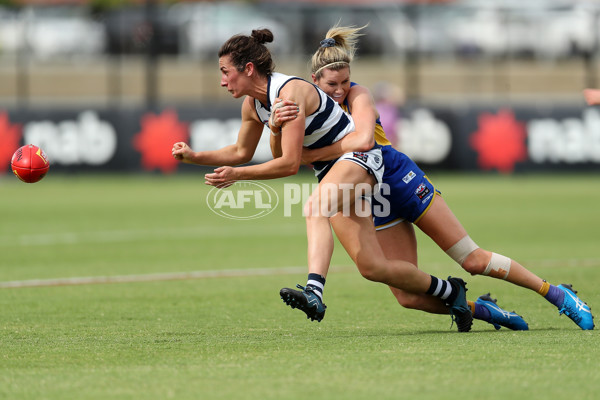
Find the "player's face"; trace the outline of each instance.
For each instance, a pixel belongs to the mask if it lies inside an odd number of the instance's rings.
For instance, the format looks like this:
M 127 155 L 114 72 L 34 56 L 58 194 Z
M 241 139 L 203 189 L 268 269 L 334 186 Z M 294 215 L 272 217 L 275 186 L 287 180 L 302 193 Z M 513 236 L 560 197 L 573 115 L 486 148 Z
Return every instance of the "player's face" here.
M 348 67 L 338 70 L 333 70 L 325 68 L 321 73 L 321 77 L 317 80 L 315 82 L 322 90 L 340 104 L 344 101 L 350 89 L 350 69 Z
M 221 73 L 221 81 L 220 85 L 225 88 L 231 93 L 234 98 L 239 98 L 246 94 L 243 90 L 245 86 L 245 76 L 243 72 L 239 72 L 231 62 L 229 54 L 219 58 L 219 66 Z

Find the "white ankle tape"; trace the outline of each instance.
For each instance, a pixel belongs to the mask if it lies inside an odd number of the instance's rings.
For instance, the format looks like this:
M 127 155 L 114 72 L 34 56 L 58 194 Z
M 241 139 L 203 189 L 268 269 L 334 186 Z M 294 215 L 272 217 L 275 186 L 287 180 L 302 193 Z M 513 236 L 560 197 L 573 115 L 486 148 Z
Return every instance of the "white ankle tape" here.
M 493 252 L 490 261 L 488 265 L 482 274 L 487 276 L 488 275 L 493 277 L 502 279 L 506 280 L 507 276 L 508 276 L 511 264 L 511 259 L 502 255 Z
M 462 264 L 468 255 L 479 248 L 473 240 L 467 235 L 461 239 L 450 248 L 445 253 L 462 266 Z

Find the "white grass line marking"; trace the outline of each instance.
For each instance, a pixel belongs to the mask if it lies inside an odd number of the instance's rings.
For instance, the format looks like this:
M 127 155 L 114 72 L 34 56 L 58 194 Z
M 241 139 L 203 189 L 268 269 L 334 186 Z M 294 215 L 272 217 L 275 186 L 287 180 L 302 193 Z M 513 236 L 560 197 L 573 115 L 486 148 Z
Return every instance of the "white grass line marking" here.
M 305 265 L 301 267 L 263 268 L 253 269 L 234 269 L 199 271 L 148 274 L 104 276 L 81 277 L 8 281 L 0 282 L 0 289 L 43 287 L 88 285 L 97 284 L 124 283 L 183 280 L 252 276 L 284 275 L 303 274 L 309 270 Z M 600 259 L 578 259 L 552 260 L 544 260 L 530 261 L 526 264 L 544 267 L 568 267 L 572 268 L 579 267 L 592 267 L 600 265 Z M 330 267 L 336 272 L 347 272 L 356 270 L 355 265 L 338 265 Z M 449 264 L 433 263 L 428 267 L 444 267 Z
M 281 275 L 306 274 L 309 269 L 305 266 L 301 267 L 264 268 L 252 269 L 237 269 L 196 271 L 173 273 L 165 273 L 111 276 L 79 277 L 67 278 L 25 280 L 0 282 L 0 289 L 41 287 L 70 286 L 98 284 L 121 283 L 129 283 L 159 281 L 184 280 L 231 277 Z M 336 271 L 355 269 L 354 266 L 338 266 L 334 267 Z
M 213 227 L 209 228 L 199 227 L 183 227 L 179 228 L 173 227 L 140 229 L 136 230 L 92 231 L 68 232 L 60 232 L 33 234 L 10 235 L 0 236 L 0 247 L 69 245 L 88 244 L 118 243 L 153 240 L 164 240 L 184 238 L 225 237 L 243 237 L 249 235 L 259 235 L 296 236 L 305 235 L 304 227 L 290 224 L 271 228 L 261 228 L 260 232 L 251 227 Z

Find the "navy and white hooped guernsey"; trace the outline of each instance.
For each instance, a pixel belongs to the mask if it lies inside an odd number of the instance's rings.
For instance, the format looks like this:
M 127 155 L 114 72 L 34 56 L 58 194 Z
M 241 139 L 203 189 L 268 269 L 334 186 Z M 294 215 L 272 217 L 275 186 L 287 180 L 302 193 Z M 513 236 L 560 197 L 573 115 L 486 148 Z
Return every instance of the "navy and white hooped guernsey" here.
M 351 117 L 330 97 L 323 91 L 315 85 L 311 83 L 319 95 L 320 99 L 320 103 L 318 109 L 310 115 L 306 116 L 306 120 L 303 146 L 312 149 L 321 148 L 333 144 L 355 130 L 355 124 Z M 285 75 L 280 73 L 274 73 L 269 77 L 267 89 L 268 104 L 263 104 L 254 98 L 255 109 L 260 120 L 267 126 L 271 113 L 271 108 L 276 98 L 279 97 L 281 89 L 289 82 L 296 79 L 304 80 L 298 77 Z M 328 172 L 331 167 L 337 160 L 322 162 L 317 162 L 313 164 L 316 176 L 320 179 Z M 370 170 L 367 166 L 361 164 L 365 169 Z M 377 148 L 371 151 L 378 151 Z
M 313 85 L 320 96 L 320 104 L 318 109 L 312 114 L 306 117 L 305 135 L 303 145 L 311 149 L 325 147 L 339 140 L 349 133 L 355 130 L 354 121 L 343 110 L 339 105 L 319 88 Z M 267 90 L 268 96 L 268 104 L 264 105 L 259 101 L 255 99 L 255 106 L 257 114 L 262 122 L 267 126 L 271 113 L 271 108 L 275 99 L 279 96 L 281 89 L 289 82 L 296 79 L 303 80 L 298 77 L 285 75 L 280 73 L 273 73 L 269 78 Z

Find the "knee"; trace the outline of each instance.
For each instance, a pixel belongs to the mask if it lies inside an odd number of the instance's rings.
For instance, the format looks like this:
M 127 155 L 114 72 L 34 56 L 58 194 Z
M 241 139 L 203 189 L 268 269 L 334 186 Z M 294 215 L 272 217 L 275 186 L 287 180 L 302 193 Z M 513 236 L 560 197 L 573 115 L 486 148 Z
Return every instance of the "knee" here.
M 361 263 L 357 263 L 357 266 L 361 274 L 365 279 L 376 282 L 380 282 L 382 280 L 381 277 L 380 273 L 376 267 L 374 265 L 370 264 Z
M 318 194 L 312 194 L 308 199 L 304 205 L 303 210 L 305 218 L 307 219 L 324 217 L 329 218 L 335 215 L 337 212 L 335 205 L 331 203 L 329 198 L 326 196 L 321 196 Z
M 397 300 L 400 305 L 405 308 L 410 309 L 415 309 L 420 310 L 422 307 L 422 300 L 420 296 L 402 291 L 397 290 L 393 290 L 393 293 Z
M 461 265 L 463 269 L 472 275 L 479 275 L 483 273 L 490 262 L 491 256 L 490 252 L 480 248 L 478 248 L 467 256 Z
M 304 205 L 303 209 L 303 213 L 306 219 L 308 219 L 312 218 L 316 216 L 315 203 L 315 199 L 311 196 L 310 196 Z
M 410 282 L 412 278 L 411 275 L 416 268 L 413 264 L 397 260 L 389 260 L 382 255 L 381 257 L 374 257 L 373 254 L 366 254 L 366 252 L 360 252 L 353 258 L 358 269 L 361 274 L 365 279 L 376 282 L 389 284 L 392 281 Z
M 381 263 L 379 263 L 375 260 L 367 255 L 358 254 L 355 259 L 355 263 L 359 271 L 364 278 L 368 280 L 376 282 L 380 282 L 384 281 L 384 270 Z

